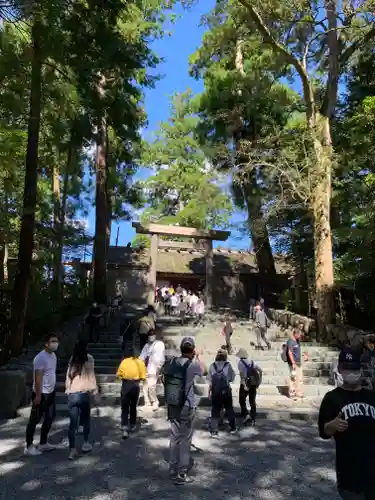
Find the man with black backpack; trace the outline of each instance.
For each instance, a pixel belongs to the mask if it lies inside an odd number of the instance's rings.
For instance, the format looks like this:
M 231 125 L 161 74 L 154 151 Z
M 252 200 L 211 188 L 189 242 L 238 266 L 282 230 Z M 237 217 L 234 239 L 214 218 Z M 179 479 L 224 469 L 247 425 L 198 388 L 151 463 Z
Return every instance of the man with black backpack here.
M 244 419 L 244 424 L 250 422 L 252 426 L 255 424 L 256 416 L 256 397 L 257 391 L 262 379 L 262 369 L 254 361 L 249 359 L 246 349 L 240 348 L 236 356 L 239 358 L 238 367 L 241 380 L 239 395 L 239 402 L 241 409 L 241 414 Z M 249 398 L 250 408 L 250 416 L 249 414 L 246 403 L 247 398 Z
M 231 386 L 230 383 L 235 379 L 235 373 L 231 365 L 227 360 L 228 354 L 226 350 L 220 349 L 217 353 L 214 363 L 209 367 L 208 374 L 208 379 L 210 383 L 210 396 L 212 405 L 211 410 L 211 420 L 210 424 L 211 432 L 211 436 L 214 438 L 218 437 L 218 429 L 221 413 L 224 407 L 226 412 L 226 416 L 228 420 L 231 434 L 236 433 L 236 426 L 235 413 L 233 407 L 233 402 Z
M 170 475 L 175 484 L 182 485 L 192 481 L 188 474 L 192 466 L 191 451 L 191 447 L 196 409 L 196 403 L 194 391 L 194 380 L 196 376 L 203 376 L 206 370 L 202 362 L 199 358 L 199 354 L 195 346 L 195 340 L 191 337 L 183 337 L 180 347 L 182 356 L 169 359 L 164 365 L 162 369 L 162 374 L 164 379 L 165 393 L 165 397 L 168 413 L 168 419 L 171 425 L 169 452 L 169 457 Z

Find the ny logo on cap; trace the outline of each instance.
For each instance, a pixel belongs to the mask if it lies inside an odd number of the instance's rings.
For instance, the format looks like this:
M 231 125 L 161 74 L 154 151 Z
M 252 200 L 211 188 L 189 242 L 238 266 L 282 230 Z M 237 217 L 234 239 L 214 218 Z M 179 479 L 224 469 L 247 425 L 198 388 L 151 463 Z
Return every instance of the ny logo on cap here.
M 347 353 L 346 356 L 346 360 L 352 360 L 353 358 L 352 359 L 352 354 L 351 353 Z

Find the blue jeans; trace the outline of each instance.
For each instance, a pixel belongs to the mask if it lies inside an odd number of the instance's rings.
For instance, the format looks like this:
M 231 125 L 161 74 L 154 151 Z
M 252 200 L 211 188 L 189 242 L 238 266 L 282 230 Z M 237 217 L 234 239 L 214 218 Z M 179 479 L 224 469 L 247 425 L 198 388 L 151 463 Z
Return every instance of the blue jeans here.
M 70 421 L 69 429 L 68 433 L 69 443 L 69 449 L 75 448 L 75 437 L 79 419 L 83 428 L 84 441 L 88 441 L 89 436 L 90 432 L 90 397 L 89 393 L 73 393 L 68 395 L 68 406 Z

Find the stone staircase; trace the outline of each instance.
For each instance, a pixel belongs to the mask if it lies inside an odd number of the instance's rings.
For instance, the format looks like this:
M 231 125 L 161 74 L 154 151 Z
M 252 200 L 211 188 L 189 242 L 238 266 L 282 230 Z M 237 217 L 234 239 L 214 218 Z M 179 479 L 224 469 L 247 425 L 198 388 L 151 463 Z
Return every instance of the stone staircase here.
M 249 356 L 260 365 L 263 371 L 263 382 L 259 389 L 257 401 L 260 410 L 282 410 L 316 412 L 324 394 L 333 388 L 329 378 L 331 361 L 339 355 L 334 349 L 324 346 L 303 344 L 303 349 L 308 355 L 308 361 L 304 365 L 305 400 L 295 402 L 286 397 L 288 378 L 288 366 L 280 358 L 283 344 L 286 340 L 277 325 L 270 328 L 269 337 L 272 343 L 272 350 L 255 350 L 255 335 L 254 326 L 246 322 L 233 323 L 234 331 L 232 341 L 234 354 L 228 357 L 237 373 L 237 359 L 235 354 L 240 347 L 247 349 Z M 116 380 L 116 370 L 122 358 L 121 339 L 119 333 L 120 319 L 116 318 L 107 329 L 102 330 L 100 342 L 96 344 L 89 344 L 89 351 L 94 357 L 98 384 L 101 396 L 99 406 L 108 408 L 120 407 L 120 381 Z M 161 318 L 160 321 L 164 326 L 164 339 L 168 356 L 178 354 L 180 342 L 184 336 L 191 335 L 195 337 L 197 346 L 201 352 L 201 357 L 207 366 L 213 362 L 217 351 L 221 346 L 224 340 L 221 334 L 222 323 L 214 320 L 202 328 L 189 325 L 181 326 L 174 318 Z M 67 399 L 64 393 L 66 364 L 62 363 L 57 379 L 57 412 L 67 414 Z M 208 398 L 208 384 L 205 376 L 196 381 L 196 392 L 200 407 L 210 405 Z M 236 407 L 238 402 L 239 380 L 238 373 L 232 387 Z M 163 398 L 163 388 L 160 384 L 158 391 L 161 401 Z

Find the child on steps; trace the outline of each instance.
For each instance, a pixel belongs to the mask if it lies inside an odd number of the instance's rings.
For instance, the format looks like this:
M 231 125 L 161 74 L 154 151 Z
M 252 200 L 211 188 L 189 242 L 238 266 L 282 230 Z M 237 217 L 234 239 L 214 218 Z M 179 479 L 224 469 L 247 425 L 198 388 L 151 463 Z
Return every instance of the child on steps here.
M 225 319 L 225 322 L 222 330 L 222 334 L 225 338 L 227 354 L 231 354 L 232 350 L 231 339 L 231 337 L 233 333 L 233 328 L 231 323 L 231 319 L 228 315 Z

